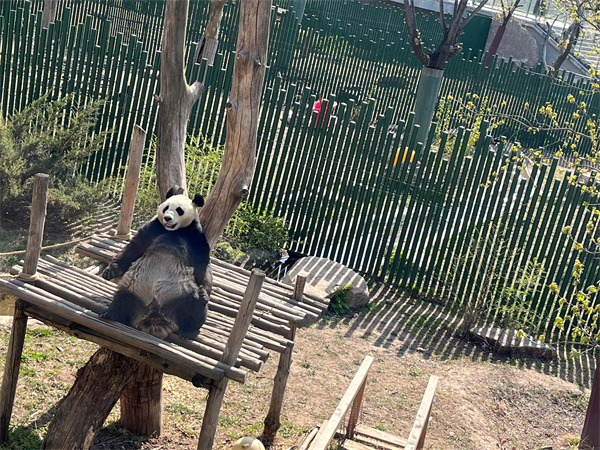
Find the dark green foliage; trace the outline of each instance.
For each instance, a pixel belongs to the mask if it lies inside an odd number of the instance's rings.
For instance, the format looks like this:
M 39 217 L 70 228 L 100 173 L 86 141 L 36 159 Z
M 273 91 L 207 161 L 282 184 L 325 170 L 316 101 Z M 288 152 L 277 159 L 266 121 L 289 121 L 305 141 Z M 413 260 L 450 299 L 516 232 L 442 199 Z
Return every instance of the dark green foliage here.
M 79 172 L 90 155 L 101 148 L 104 141 L 104 134 L 94 135 L 92 131 L 101 103 L 92 101 L 86 105 L 78 104 L 71 95 L 55 101 L 49 101 L 47 97 L 39 99 L 23 110 L 6 119 L 0 119 L 0 219 L 21 226 L 28 226 L 28 210 L 32 196 L 33 178 L 36 173 L 47 173 L 50 177 L 49 182 L 47 228 L 58 227 L 74 220 L 92 212 L 103 195 L 102 190 L 89 184 Z M 69 110 L 71 117 L 66 117 Z
M 2 448 L 8 450 L 31 450 L 40 448 L 42 441 L 39 435 L 36 431 L 23 427 L 11 427 L 9 430 L 8 439 Z
M 225 232 L 224 237 L 235 247 L 242 249 L 252 249 L 263 250 L 271 252 L 276 252 L 283 248 L 288 241 L 289 237 L 287 225 L 284 219 L 276 217 L 265 211 L 262 212 L 252 209 L 250 205 L 246 203 L 241 205 L 234 214 Z
M 330 302 L 327 311 L 335 315 L 342 315 L 349 311 L 349 306 L 346 301 L 348 297 L 348 292 L 352 287 L 351 283 L 347 285 L 334 291 L 334 295 L 331 297 Z

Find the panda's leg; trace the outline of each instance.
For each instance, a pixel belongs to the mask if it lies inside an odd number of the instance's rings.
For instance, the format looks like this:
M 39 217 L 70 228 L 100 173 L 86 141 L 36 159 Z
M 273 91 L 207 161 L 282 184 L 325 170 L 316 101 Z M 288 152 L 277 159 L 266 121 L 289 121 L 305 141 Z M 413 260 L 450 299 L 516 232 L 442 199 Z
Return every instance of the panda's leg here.
M 142 300 L 136 295 L 120 287 L 115 294 L 112 302 L 107 310 L 100 314 L 100 317 L 113 320 L 124 324 L 130 326 L 140 317 L 145 313 L 146 306 Z
M 201 287 L 193 293 L 181 296 L 166 303 L 161 306 L 161 313 L 166 317 L 172 320 L 179 327 L 179 335 L 185 339 L 192 339 L 197 336 L 200 328 L 205 322 L 208 310 L 208 295 L 205 288 Z

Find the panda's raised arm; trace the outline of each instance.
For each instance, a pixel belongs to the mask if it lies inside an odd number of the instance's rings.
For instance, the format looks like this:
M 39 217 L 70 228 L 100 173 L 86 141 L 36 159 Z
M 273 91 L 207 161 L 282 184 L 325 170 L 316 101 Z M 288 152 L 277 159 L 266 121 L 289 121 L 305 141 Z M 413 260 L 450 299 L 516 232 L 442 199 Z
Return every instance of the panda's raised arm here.
M 200 225 L 196 222 L 186 228 L 187 236 L 187 241 L 189 244 L 189 263 L 193 268 L 195 281 L 198 286 L 203 285 L 209 292 L 209 296 L 212 288 L 212 274 L 208 269 L 210 258 L 210 247 Z
M 153 219 L 143 225 L 133 237 L 121 253 L 117 255 L 114 261 L 105 270 L 102 275 L 105 279 L 111 279 L 123 275 L 137 259 L 141 257 L 148 248 L 160 234 L 165 232 L 164 228 L 156 216 Z

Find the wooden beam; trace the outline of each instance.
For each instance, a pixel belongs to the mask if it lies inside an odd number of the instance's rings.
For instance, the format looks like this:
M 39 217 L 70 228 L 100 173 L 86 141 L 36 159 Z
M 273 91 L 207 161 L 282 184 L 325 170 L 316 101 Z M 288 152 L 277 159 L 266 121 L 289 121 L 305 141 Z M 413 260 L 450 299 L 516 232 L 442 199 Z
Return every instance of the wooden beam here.
M 37 266 L 41 250 L 45 222 L 47 201 L 47 192 L 49 181 L 49 175 L 39 173 L 35 174 L 31 209 L 30 224 L 24 264 L 22 273 L 18 276 L 24 281 L 33 281 L 37 272 Z
M 405 450 L 419 450 L 423 448 L 425 438 L 435 392 L 439 378 L 433 374 L 429 381 L 413 426 L 405 447 Z
M 253 312 L 257 302 L 263 282 L 265 278 L 265 273 L 255 268 L 250 277 L 249 283 L 226 346 L 222 356 L 221 362 L 231 366 L 236 361 L 245 336 L 252 320 Z M 219 416 L 228 380 L 223 378 L 215 387 L 210 388 L 205 412 L 199 437 L 198 450 L 212 450 Z
M 329 420 L 327 425 L 319 438 L 311 448 L 311 450 L 326 450 L 331 442 L 345 415 L 348 411 L 363 384 L 366 383 L 367 375 L 373 360 L 372 356 L 366 356 L 346 392 L 342 398 L 335 411 Z
M 142 159 L 146 137 L 146 131 L 137 125 L 135 125 L 130 147 L 129 160 L 122 203 L 121 212 L 117 229 L 117 233 L 115 237 L 128 239 L 130 236 L 130 232 L 139 182 Z
M 6 442 L 14 403 L 23 347 L 25 338 L 28 318 L 23 312 L 22 307 L 22 302 L 17 301 L 15 305 L 13 323 L 3 377 L 0 395 L 0 444 Z
M 274 379 L 274 383 L 271 398 L 269 411 L 264 421 L 264 429 L 263 434 L 264 440 L 268 442 L 272 441 L 281 425 L 280 420 L 281 412 L 288 378 L 293 360 L 293 348 L 288 348 L 280 356 L 277 372 Z M 306 279 L 304 276 L 298 276 L 296 280 L 293 296 L 296 299 L 301 299 L 303 295 Z M 296 327 L 292 327 L 290 333 L 290 340 L 294 341 L 296 334 Z
M 388 444 L 392 446 L 404 448 L 407 442 L 406 439 L 401 438 L 392 434 L 362 425 L 358 425 L 355 429 L 355 439 L 360 440 L 361 436 L 369 439 L 379 441 L 383 443 Z

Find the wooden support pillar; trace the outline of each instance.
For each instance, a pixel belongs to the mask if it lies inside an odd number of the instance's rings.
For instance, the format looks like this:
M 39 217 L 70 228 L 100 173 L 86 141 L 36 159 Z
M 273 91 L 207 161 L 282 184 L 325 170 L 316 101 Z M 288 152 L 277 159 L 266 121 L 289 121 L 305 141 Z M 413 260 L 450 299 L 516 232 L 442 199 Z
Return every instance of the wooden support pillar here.
M 41 251 L 47 206 L 47 192 L 49 181 L 49 175 L 39 173 L 35 175 L 34 182 L 31 211 L 30 216 L 30 223 L 25 258 L 22 272 L 17 276 L 24 281 L 34 281 L 37 276 L 37 266 Z
M 265 276 L 264 272 L 258 269 L 253 269 L 239 310 L 220 362 L 233 366 L 236 361 L 244 339 L 251 322 L 253 314 Z M 220 411 L 228 382 L 228 379 L 223 379 L 214 386 L 210 388 L 205 412 L 199 437 L 198 450 L 212 450 Z
M 132 220 L 135 206 L 137 191 L 139 184 L 141 164 L 146 137 L 146 131 L 137 125 L 135 125 L 130 149 L 129 158 L 121 211 L 118 225 L 116 238 L 129 239 Z
M 23 347 L 25 338 L 28 318 L 23 312 L 22 303 L 18 300 L 15 305 L 13 323 L 7 356 L 5 366 L 0 394 L 0 444 L 6 442 L 14 403 Z
M 264 422 L 263 439 L 267 442 L 272 441 L 281 425 L 280 420 L 281 412 L 288 378 L 293 360 L 293 347 L 289 347 L 280 355 L 278 367 L 274 382 L 269 410 Z M 306 277 L 298 275 L 296 279 L 293 296 L 294 300 L 301 302 L 306 281 Z M 295 341 L 296 331 L 296 327 L 292 326 L 289 338 L 291 341 Z
M 160 436 L 162 433 L 162 424 L 163 402 L 162 392 L 163 372 L 141 363 L 134 377 L 128 384 L 122 394 L 120 400 L 121 417 L 120 418 L 121 425 L 133 433 L 139 436 Z

